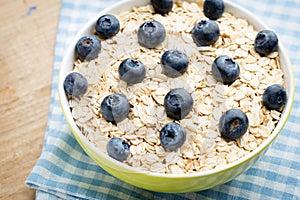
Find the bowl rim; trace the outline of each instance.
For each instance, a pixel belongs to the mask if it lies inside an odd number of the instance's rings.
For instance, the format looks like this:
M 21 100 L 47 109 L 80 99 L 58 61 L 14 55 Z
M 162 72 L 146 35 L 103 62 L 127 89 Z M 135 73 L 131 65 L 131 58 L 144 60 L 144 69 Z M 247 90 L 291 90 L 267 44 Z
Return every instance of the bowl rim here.
M 122 168 L 127 172 L 143 174 L 149 176 L 175 179 L 182 178 L 203 177 L 221 173 L 232 169 L 244 164 L 257 156 L 270 146 L 270 145 L 276 138 L 284 127 L 292 110 L 295 93 L 294 72 L 290 60 L 284 47 L 279 38 L 279 53 L 281 57 L 283 57 L 286 62 L 285 68 L 287 68 L 288 79 L 289 83 L 287 84 L 288 88 L 286 88 L 288 92 L 288 100 L 282 113 L 281 119 L 280 119 L 272 133 L 268 137 L 268 138 L 254 150 L 245 156 L 233 162 L 220 167 L 213 169 L 193 173 L 179 174 L 165 174 L 138 169 L 116 160 L 110 157 L 98 148 L 84 136 L 77 126 L 73 119 L 65 93 L 63 86 L 63 81 L 67 73 L 64 71 L 70 59 L 74 61 L 74 52 L 75 46 L 78 40 L 83 34 L 85 31 L 90 29 L 98 18 L 104 14 L 109 14 L 111 11 L 127 4 L 142 5 L 146 5 L 144 4 L 151 1 L 149 0 L 140 1 L 128 0 L 123 0 L 117 3 L 116 3 L 111 6 L 106 8 L 101 11 L 86 23 L 75 36 L 68 45 L 67 49 L 63 57 L 58 77 L 58 95 L 62 111 L 67 122 L 73 134 L 79 137 L 81 141 L 76 138 L 77 141 L 87 154 L 97 163 L 94 159 L 81 143 L 82 141 L 87 145 L 96 153 L 106 160 L 118 166 L 118 171 Z M 253 22 L 258 23 L 255 25 L 265 29 L 270 29 L 265 23 L 258 19 L 258 17 L 246 9 L 228 0 L 224 0 L 225 6 L 225 12 L 237 11 L 244 14 L 243 18 L 247 18 L 247 21 L 251 20 L 250 24 L 254 26 Z M 191 2 L 195 2 L 195 0 L 186 0 Z

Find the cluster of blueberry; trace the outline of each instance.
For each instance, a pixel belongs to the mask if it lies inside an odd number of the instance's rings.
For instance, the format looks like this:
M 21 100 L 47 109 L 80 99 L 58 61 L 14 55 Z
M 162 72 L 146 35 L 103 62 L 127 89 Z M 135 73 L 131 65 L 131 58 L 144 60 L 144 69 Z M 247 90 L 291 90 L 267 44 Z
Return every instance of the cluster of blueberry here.
M 96 58 L 101 50 L 101 43 L 100 39 L 107 39 L 112 37 L 118 33 L 120 29 L 120 24 L 117 18 L 112 15 L 103 15 L 96 22 L 95 29 L 98 36 L 94 35 L 81 37 L 76 46 L 76 51 L 80 59 L 89 61 Z M 200 21 L 196 24 L 191 33 L 195 44 L 198 46 L 207 46 L 212 45 L 219 39 L 220 33 L 219 27 L 215 20 L 221 17 L 225 8 L 223 0 L 205 0 L 203 7 L 204 13 L 207 18 Z M 164 102 L 164 106 L 168 117 L 178 120 L 182 119 L 187 116 L 193 107 L 193 100 L 191 95 L 183 88 L 177 88 L 170 91 L 165 97 Z M 219 124 L 219 130 L 222 136 L 231 139 L 236 139 L 245 134 L 248 128 L 248 119 L 245 113 L 239 109 L 230 109 L 221 116 Z M 103 117 L 108 121 L 113 123 L 117 123 L 125 119 L 129 114 L 131 106 L 126 96 L 119 94 L 111 94 L 103 99 L 100 109 Z M 238 63 L 232 58 L 226 55 L 222 55 L 215 59 L 212 66 L 212 74 L 216 80 L 226 85 L 230 85 L 239 77 L 240 71 Z M 164 27 L 160 22 L 154 20 L 152 21 L 147 21 L 140 26 L 138 30 L 138 41 L 141 46 L 152 49 L 155 48 L 165 40 L 166 36 L 166 31 Z M 167 50 L 161 57 L 161 64 L 165 75 L 171 78 L 175 78 L 181 75 L 187 71 L 189 60 L 185 53 L 178 50 Z M 160 132 L 160 138 L 161 144 L 166 151 L 174 151 L 182 146 L 186 139 L 186 131 L 181 125 L 175 122 L 172 122 L 165 125 Z M 119 66 L 119 70 L 120 79 L 126 82 L 130 85 L 142 82 L 146 75 L 146 70 L 144 64 L 138 60 L 127 58 Z M 267 88 L 263 95 L 263 105 L 268 109 L 279 109 L 287 102 L 286 90 L 280 85 L 275 84 Z M 64 85 L 64 89 L 69 96 L 78 97 L 82 96 L 86 93 L 88 85 L 87 79 L 78 72 L 72 72 L 65 78 Z M 278 40 L 276 34 L 269 30 L 265 30 L 258 33 L 255 42 L 255 49 L 261 56 L 265 56 L 277 50 L 278 46 Z M 107 144 L 107 151 L 109 155 L 117 160 L 122 161 L 126 160 L 130 152 L 128 143 L 120 138 L 111 138 Z M 151 3 L 156 13 L 163 15 L 167 14 L 172 10 L 173 4 L 173 0 L 151 0 Z

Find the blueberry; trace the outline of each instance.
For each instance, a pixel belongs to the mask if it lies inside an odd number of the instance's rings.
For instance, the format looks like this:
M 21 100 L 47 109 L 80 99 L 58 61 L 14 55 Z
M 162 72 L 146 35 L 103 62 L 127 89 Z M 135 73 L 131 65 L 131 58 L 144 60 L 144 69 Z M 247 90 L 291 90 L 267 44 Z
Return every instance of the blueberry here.
M 192 97 L 185 89 L 181 88 L 176 88 L 167 93 L 167 94 L 164 99 L 164 106 L 168 117 L 170 117 L 176 120 L 178 120 L 182 119 L 187 116 L 192 109 L 193 107 L 193 101 Z
M 189 61 L 187 55 L 182 52 L 178 50 L 169 50 L 165 52 L 164 53 L 161 58 L 161 61 L 163 69 L 163 73 L 167 76 L 173 78 L 175 78 L 181 75 L 185 72 L 186 72 L 188 67 Z
M 164 26 L 159 22 L 154 20 L 152 21 L 147 21 L 145 22 L 139 27 L 138 32 L 138 41 L 140 45 L 145 47 L 148 48 L 154 48 L 156 47 L 164 41 L 166 37 L 166 32 Z
M 143 82 L 141 81 L 145 78 L 146 70 L 144 64 L 140 61 L 134 59 L 128 58 L 127 58 L 120 64 L 119 69 L 119 74 L 121 79 L 129 84 L 133 84 Z
M 269 110 L 277 110 L 279 109 L 286 104 L 287 100 L 287 94 L 285 88 L 283 88 L 283 86 L 278 84 L 274 84 L 272 85 L 271 85 L 264 91 L 262 99 L 263 105 Z
M 216 21 L 203 19 L 196 24 L 192 31 L 192 37 L 194 41 L 197 46 L 207 46 L 212 45 L 218 40 L 220 33 L 219 27 L 217 23 L 215 22 Z
M 244 112 L 239 109 L 229 109 L 231 110 L 227 110 L 221 117 L 219 123 L 219 130 L 222 136 L 226 138 L 233 139 L 237 139 L 244 135 L 247 131 L 249 125 L 248 118 Z
M 203 5 L 204 13 L 205 16 L 212 20 L 216 20 L 219 19 L 222 15 L 224 11 L 225 7 L 223 0 L 205 0 Z
M 67 75 L 65 79 L 63 84 L 65 92 L 70 96 L 79 97 L 83 96 L 86 92 L 88 87 L 88 82 L 86 78 L 81 74 L 77 72 L 71 72 L 71 73 Z
M 78 56 L 81 60 L 85 60 L 89 61 L 94 59 L 98 57 L 98 55 L 101 50 L 101 42 L 96 36 L 92 35 L 90 36 L 85 36 L 79 39 L 79 41 L 77 42 L 75 50 L 76 50 Z
M 113 158 L 121 162 L 125 161 L 129 155 L 130 153 L 130 145 L 124 140 L 120 138 L 111 138 L 107 143 L 106 148 L 108 155 Z
M 224 55 L 217 57 L 214 61 L 212 65 L 212 73 L 214 77 L 216 80 L 221 82 L 224 84 L 228 85 L 232 83 L 238 78 L 240 73 L 240 69 L 238 63 L 232 58 L 228 56 Z
M 156 13 L 162 14 L 163 15 L 168 13 L 172 10 L 173 4 L 173 0 L 151 0 L 151 3 Z
M 111 94 L 104 98 L 101 104 L 101 112 L 104 118 L 108 121 L 113 123 L 117 123 L 123 120 L 128 116 L 130 107 L 130 104 L 128 100 L 124 95 L 120 94 Z
M 99 18 L 96 22 L 95 29 L 96 29 L 96 33 L 98 34 L 100 38 L 106 39 L 110 38 L 114 36 L 118 33 L 120 29 L 120 25 L 119 21 L 115 16 L 107 14 L 100 17 Z
M 275 51 L 278 49 L 278 40 L 277 36 L 273 31 L 269 30 L 264 30 L 262 31 L 261 31 L 256 35 L 255 42 L 254 46 L 257 53 L 258 53 L 262 56 L 266 56 Z
M 174 151 L 181 147 L 184 143 L 186 139 L 186 132 L 184 128 L 179 124 L 175 122 L 170 122 L 163 127 L 160 132 L 160 139 L 162 147 L 167 151 Z

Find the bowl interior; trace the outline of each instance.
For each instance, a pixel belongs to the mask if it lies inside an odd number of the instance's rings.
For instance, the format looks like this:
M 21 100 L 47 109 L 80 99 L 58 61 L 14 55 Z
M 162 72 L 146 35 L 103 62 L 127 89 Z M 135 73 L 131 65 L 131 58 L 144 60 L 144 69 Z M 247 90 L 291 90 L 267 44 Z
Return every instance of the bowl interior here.
M 129 10 L 134 6 L 139 6 L 148 4 L 150 0 L 142 0 L 138 1 L 132 0 L 126 0 L 118 3 L 109 8 L 102 11 L 87 23 L 77 34 L 70 44 L 64 56 L 61 67 L 59 77 L 59 96 L 62 109 L 69 125 L 74 135 L 79 143 L 88 154 L 91 157 L 103 168 L 110 173 L 125 181 L 147 189 L 166 192 L 172 192 L 171 186 L 162 187 L 161 189 L 157 187 L 148 185 L 157 184 L 157 181 L 165 180 L 165 178 L 175 181 L 191 179 L 203 177 L 208 177 L 217 174 L 221 174 L 228 173 L 239 166 L 244 166 L 240 173 L 251 166 L 255 162 L 248 162 L 257 159 L 255 159 L 258 155 L 262 154 L 277 136 L 286 123 L 291 110 L 294 97 L 294 78 L 292 67 L 286 52 L 279 39 L 279 50 L 280 62 L 284 75 L 288 97 L 288 101 L 284 109 L 280 120 L 272 134 L 256 149 L 245 157 L 223 167 L 197 173 L 180 175 L 181 174 L 163 174 L 147 172 L 139 170 L 117 161 L 111 158 L 93 145 L 81 132 L 73 119 L 69 106 L 67 98 L 64 91 L 63 84 L 64 79 L 73 68 L 73 63 L 75 58 L 75 54 L 74 52 L 76 43 L 81 36 L 92 34 L 96 20 L 104 14 L 113 14 L 117 15 L 121 12 Z M 254 26 L 256 30 L 270 29 L 254 15 L 243 8 L 229 1 L 225 1 L 226 11 L 238 17 L 241 17 L 248 20 L 248 22 Z M 129 179 L 133 178 L 125 175 L 127 174 L 138 174 L 137 183 L 133 183 Z M 208 188 L 209 187 L 198 187 L 191 191 L 195 191 Z M 141 180 L 145 182 L 149 181 L 149 177 L 152 177 L 150 184 L 142 183 Z M 225 180 L 226 181 L 231 180 L 236 174 Z M 184 192 L 189 190 L 179 190 Z

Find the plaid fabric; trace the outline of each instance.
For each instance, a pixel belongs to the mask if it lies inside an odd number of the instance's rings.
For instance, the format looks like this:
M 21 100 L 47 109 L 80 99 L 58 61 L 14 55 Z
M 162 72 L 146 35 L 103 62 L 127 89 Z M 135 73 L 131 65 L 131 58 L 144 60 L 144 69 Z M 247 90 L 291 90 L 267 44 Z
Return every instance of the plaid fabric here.
M 62 0 L 60 20 L 57 32 L 57 38 L 55 50 L 54 69 L 49 117 L 42 154 L 26 181 L 29 187 L 37 189 L 36 199 L 300 199 L 300 89 L 299 85 L 300 73 L 300 1 L 296 0 L 263 0 L 259 1 L 249 0 L 233 0 L 237 3 L 256 14 L 277 33 L 287 50 L 295 70 L 296 90 L 296 98 L 291 115 L 284 129 L 263 157 L 250 169 L 235 179 L 225 184 L 212 189 L 195 193 L 177 194 L 167 194 L 148 191 L 132 186 L 113 177 L 95 164 L 83 151 L 71 133 L 65 120 L 60 107 L 57 92 L 57 85 L 59 68 L 68 43 L 84 23 L 104 8 L 113 4 L 118 0 L 92 0 L 88 1 L 80 0 Z

